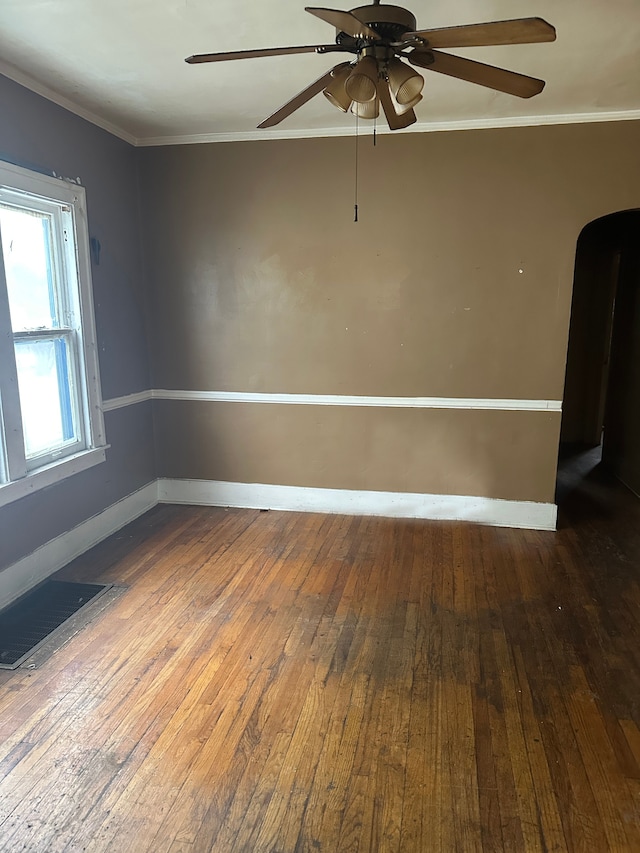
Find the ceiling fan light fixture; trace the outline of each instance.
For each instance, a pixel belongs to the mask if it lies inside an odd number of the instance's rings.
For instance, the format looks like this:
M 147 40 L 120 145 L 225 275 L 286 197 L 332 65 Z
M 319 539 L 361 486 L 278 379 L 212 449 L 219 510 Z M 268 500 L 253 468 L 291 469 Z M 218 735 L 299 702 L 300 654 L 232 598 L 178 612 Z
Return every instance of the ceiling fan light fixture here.
M 347 93 L 345 87 L 345 82 L 352 70 L 352 66 L 348 64 L 334 71 L 333 79 L 323 91 L 323 93 L 330 103 L 342 111 L 346 113 L 352 105 L 352 99 Z
M 300 54 L 347 53 L 358 58 L 337 65 L 309 84 L 258 125 L 260 129 L 274 127 L 321 92 L 337 107 L 344 111 L 351 110 L 363 118 L 372 117 L 381 108 L 391 130 L 402 130 L 417 121 L 413 108 L 422 98 L 424 79 L 412 66 L 418 67 L 520 98 L 530 98 L 541 93 L 545 85 L 543 80 L 447 52 L 442 49 L 528 44 L 555 41 L 556 29 L 539 16 L 418 30 L 414 14 L 403 8 L 387 4 L 387 0 L 370 0 L 369 4 L 347 11 L 306 6 L 306 11 L 336 28 L 335 43 L 240 50 L 191 55 L 184 61 L 193 64 Z
M 401 105 L 405 105 L 412 102 L 417 103 L 414 99 L 421 94 L 424 84 L 424 80 L 420 74 L 397 58 L 392 58 L 388 64 L 388 77 L 390 90 L 397 103 Z
M 351 112 L 359 118 L 362 119 L 374 119 L 378 118 L 380 109 L 380 100 L 375 96 L 373 99 L 363 103 L 354 101 L 351 107 Z
M 412 109 L 423 99 L 423 95 L 419 94 L 412 100 L 405 104 L 399 104 L 391 92 L 391 97 L 394 109 L 397 115 L 402 115 Z
M 346 80 L 345 85 L 346 94 L 355 102 L 362 104 L 366 103 L 375 99 L 377 88 L 377 82 L 379 74 L 377 61 L 373 56 L 367 55 L 362 58 L 351 72 Z

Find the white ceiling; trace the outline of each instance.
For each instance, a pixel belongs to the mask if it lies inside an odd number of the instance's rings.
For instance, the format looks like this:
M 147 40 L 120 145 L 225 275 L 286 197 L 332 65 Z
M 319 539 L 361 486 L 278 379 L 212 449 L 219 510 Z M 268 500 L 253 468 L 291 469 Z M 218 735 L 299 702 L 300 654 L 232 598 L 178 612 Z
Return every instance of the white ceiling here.
M 194 53 L 333 42 L 336 30 L 304 11 L 304 0 L 0 0 L 0 71 L 136 144 L 219 139 L 339 134 L 351 131 L 354 118 L 340 113 L 319 95 L 273 130 L 255 131 L 258 123 L 344 56 L 298 55 L 189 66 L 183 58 Z M 415 14 L 420 29 L 529 16 L 542 16 L 556 27 L 558 37 L 555 43 L 452 50 L 453 52 L 547 80 L 545 91 L 528 101 L 427 71 L 424 98 L 417 108 L 418 129 L 640 118 L 640 0 L 455 0 L 411 0 L 404 4 Z M 329 2 L 331 8 L 350 9 L 347 3 Z

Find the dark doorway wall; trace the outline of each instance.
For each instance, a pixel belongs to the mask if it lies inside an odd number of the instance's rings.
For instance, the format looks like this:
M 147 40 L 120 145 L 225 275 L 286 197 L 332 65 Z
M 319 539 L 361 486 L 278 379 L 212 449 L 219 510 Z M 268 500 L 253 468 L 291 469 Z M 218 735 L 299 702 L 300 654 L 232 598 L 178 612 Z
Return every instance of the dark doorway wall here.
M 560 444 L 584 448 L 596 447 L 602 443 L 602 461 L 612 473 L 636 493 L 640 493 L 640 211 L 625 211 L 607 216 L 590 223 L 581 232 L 577 245 L 571 318 Z

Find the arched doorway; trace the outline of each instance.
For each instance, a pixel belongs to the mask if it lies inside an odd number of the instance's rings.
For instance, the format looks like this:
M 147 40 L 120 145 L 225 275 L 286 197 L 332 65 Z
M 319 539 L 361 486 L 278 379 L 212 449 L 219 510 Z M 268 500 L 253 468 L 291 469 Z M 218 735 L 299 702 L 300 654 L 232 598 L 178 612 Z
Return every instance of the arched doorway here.
M 577 245 L 561 432 L 559 482 L 563 459 L 581 459 L 583 471 L 598 464 L 640 496 L 640 209 L 611 214 L 588 224 L 581 233 Z

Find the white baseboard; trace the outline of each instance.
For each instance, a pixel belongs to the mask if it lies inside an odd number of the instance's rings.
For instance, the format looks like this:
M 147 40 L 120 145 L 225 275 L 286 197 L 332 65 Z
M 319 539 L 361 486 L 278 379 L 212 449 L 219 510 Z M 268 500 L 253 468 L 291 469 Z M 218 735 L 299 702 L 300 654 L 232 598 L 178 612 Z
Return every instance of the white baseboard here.
M 154 481 L 141 489 L 112 505 L 100 513 L 43 545 L 31 554 L 16 562 L 0 573 L 0 610 L 71 561 L 157 504 L 158 500 L 158 481 Z
M 557 508 L 555 504 L 524 501 L 515 501 L 473 496 L 441 495 L 315 488 L 216 481 L 159 479 L 158 484 L 158 498 L 160 502 L 169 503 L 347 514 L 354 514 L 438 520 L 462 520 L 495 526 L 547 530 L 556 530 Z
M 484 497 L 345 490 L 217 481 L 160 479 L 149 484 L 42 546 L 32 553 L 0 572 L 0 610 L 65 565 L 160 502 L 167 503 L 362 515 L 439 520 L 460 520 L 495 526 L 547 530 L 555 530 L 557 510 L 555 504 L 504 500 Z

